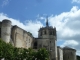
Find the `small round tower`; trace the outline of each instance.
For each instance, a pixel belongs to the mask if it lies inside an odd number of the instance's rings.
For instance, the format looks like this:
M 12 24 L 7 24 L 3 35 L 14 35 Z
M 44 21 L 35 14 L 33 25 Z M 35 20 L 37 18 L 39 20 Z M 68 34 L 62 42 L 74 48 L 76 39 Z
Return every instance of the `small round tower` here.
M 63 50 L 63 59 L 66 60 L 76 60 L 76 50 L 69 47 L 64 47 Z
M 11 21 L 6 19 L 5 18 L 2 22 L 1 31 L 1 36 L 2 40 L 3 40 L 7 43 L 11 42 L 10 41 L 11 31 Z

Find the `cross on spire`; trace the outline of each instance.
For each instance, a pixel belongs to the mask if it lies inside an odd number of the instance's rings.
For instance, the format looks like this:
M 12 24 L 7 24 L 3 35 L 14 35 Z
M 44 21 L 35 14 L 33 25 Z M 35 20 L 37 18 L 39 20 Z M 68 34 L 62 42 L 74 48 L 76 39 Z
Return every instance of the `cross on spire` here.
M 46 27 L 48 27 L 49 26 L 48 21 L 48 15 L 46 18 Z

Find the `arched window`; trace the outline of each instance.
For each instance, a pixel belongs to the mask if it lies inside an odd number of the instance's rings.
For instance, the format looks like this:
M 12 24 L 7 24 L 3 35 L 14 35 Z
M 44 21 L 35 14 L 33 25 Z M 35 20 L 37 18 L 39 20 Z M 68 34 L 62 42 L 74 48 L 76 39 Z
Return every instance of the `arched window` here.
M 44 32 L 45 36 L 46 34 L 46 29 Z
M 49 31 L 49 35 L 52 35 L 52 31 Z
M 37 49 L 37 42 L 34 42 L 34 49 Z

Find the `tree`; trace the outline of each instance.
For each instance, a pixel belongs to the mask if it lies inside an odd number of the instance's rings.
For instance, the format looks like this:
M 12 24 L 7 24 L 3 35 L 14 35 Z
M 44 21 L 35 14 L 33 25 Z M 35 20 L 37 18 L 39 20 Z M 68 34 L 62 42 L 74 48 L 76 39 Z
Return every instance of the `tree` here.
M 14 53 L 13 55 L 13 50 L 14 48 L 11 44 L 7 43 L 5 43 L 1 38 L 0 40 L 0 59 L 5 58 L 7 60 L 9 59 L 12 60 Z
M 5 58 L 5 60 L 24 60 L 22 59 L 31 60 L 37 60 L 35 59 L 40 60 L 48 60 L 49 59 L 49 55 L 47 50 L 44 48 L 42 48 L 36 51 L 34 49 L 28 48 L 30 49 L 21 48 L 13 47 L 10 43 L 6 43 L 2 40 L 0 38 L 0 60 L 3 58 Z
M 48 51 L 44 48 L 42 48 L 38 50 L 37 55 L 37 59 L 42 60 L 49 60 L 49 55 Z

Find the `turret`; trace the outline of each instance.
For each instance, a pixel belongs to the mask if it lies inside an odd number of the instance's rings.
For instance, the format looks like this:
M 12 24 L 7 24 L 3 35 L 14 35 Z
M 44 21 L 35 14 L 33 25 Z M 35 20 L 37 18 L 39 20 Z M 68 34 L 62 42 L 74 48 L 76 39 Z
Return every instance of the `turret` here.
M 66 46 L 66 47 L 63 48 L 63 60 L 76 60 L 76 50 Z
M 10 41 L 11 31 L 11 21 L 6 19 L 5 18 L 2 22 L 1 31 L 1 36 L 2 40 L 3 40 L 7 43 L 11 42 Z

